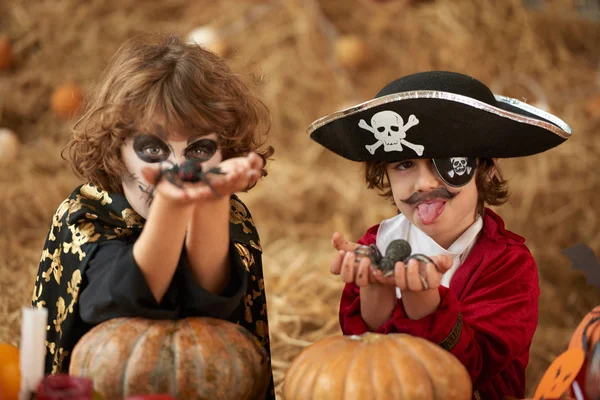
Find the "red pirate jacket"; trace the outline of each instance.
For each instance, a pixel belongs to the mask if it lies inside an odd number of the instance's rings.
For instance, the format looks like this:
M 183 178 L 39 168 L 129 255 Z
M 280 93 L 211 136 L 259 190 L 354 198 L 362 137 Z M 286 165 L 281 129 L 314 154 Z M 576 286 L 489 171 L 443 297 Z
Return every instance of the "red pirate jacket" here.
M 377 329 L 378 333 L 405 333 L 424 338 L 441 345 L 457 357 L 466 367 L 472 379 L 475 398 L 500 399 L 507 395 L 523 398 L 525 390 L 525 370 L 528 363 L 530 345 L 537 326 L 539 289 L 537 266 L 523 238 L 505 229 L 503 219 L 489 209 L 485 209 L 482 233 L 468 257 L 455 273 L 448 288 L 439 287 L 441 302 L 436 312 L 418 320 L 410 320 L 404 312 L 401 298 L 397 303 L 391 318 Z M 360 313 L 360 290 L 354 283 L 345 285 L 341 299 L 340 310 L 340 322 L 342 331 L 346 335 L 366 333 L 368 329 Z M 377 225 L 370 228 L 358 242 L 367 245 L 375 243 L 378 229 Z

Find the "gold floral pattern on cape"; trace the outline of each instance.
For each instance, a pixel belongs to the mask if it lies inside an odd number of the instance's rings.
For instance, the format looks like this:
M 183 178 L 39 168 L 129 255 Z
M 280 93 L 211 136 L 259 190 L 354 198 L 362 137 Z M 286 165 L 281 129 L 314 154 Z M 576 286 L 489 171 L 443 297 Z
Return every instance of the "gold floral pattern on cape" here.
M 78 309 L 78 301 L 84 274 L 89 261 L 101 243 L 110 240 L 120 240 L 139 237 L 145 220 L 133 210 L 123 195 L 102 191 L 90 184 L 85 184 L 75 189 L 71 195 L 60 204 L 54 216 L 44 245 L 32 298 L 33 307 L 48 307 L 48 317 L 45 368 L 46 373 L 68 373 L 71 351 L 77 342 L 91 327 L 81 320 Z M 247 292 L 234 315 L 239 315 L 237 323 L 243 326 L 254 335 L 270 356 L 270 349 L 266 300 L 262 264 L 262 253 L 259 237 L 249 211 L 237 196 L 231 196 L 230 235 L 241 261 L 249 275 Z M 269 398 L 274 398 L 272 381 Z

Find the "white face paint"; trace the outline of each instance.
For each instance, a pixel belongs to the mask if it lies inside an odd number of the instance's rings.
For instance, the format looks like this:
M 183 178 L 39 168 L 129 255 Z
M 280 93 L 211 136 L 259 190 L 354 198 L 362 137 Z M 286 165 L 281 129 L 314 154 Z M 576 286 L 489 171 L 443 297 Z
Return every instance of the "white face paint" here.
M 208 169 L 216 166 L 222 161 L 222 152 L 216 147 L 217 135 L 213 134 L 199 137 L 188 137 L 177 134 L 167 136 L 164 134 L 141 134 L 128 138 L 121 148 L 121 155 L 128 172 L 122 179 L 123 190 L 126 198 L 134 210 L 143 217 L 147 218 L 155 182 L 148 182 L 143 178 L 142 171 L 144 167 L 161 165 L 161 169 L 166 169 L 176 165 L 180 165 L 187 160 L 196 160 L 203 161 L 203 165 Z

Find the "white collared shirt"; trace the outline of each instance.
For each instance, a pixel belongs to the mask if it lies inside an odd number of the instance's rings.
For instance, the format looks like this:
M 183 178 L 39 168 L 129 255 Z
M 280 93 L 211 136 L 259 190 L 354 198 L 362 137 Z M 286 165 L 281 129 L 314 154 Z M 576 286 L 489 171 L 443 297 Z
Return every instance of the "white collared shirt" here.
M 403 239 L 408 241 L 412 250 L 411 254 L 417 253 L 426 255 L 430 257 L 442 255 L 447 255 L 453 259 L 453 265 L 442 277 L 441 286 L 449 287 L 452 276 L 464 261 L 472 249 L 476 242 L 483 225 L 483 218 L 478 214 L 475 221 L 448 249 L 444 249 L 430 237 L 418 228 L 410 223 L 403 214 L 399 214 L 392 218 L 382 221 L 377 231 L 376 245 L 383 256 L 387 247 L 390 242 L 397 239 Z M 396 288 L 397 298 L 401 297 L 400 289 Z

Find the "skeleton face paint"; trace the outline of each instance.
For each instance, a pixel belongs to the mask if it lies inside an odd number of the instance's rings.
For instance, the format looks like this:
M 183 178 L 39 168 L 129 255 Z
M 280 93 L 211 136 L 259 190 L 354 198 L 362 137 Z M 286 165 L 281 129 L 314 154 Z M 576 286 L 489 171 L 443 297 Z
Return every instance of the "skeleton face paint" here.
M 167 144 L 163 140 L 156 136 L 151 134 L 144 134 L 135 136 L 133 143 L 133 148 L 138 157 L 143 161 L 149 163 L 163 162 L 167 160 L 171 152 L 171 150 Z
M 462 187 L 469 183 L 475 174 L 476 162 L 476 158 L 462 157 L 454 157 L 450 158 L 436 158 L 432 160 L 436 169 L 437 173 L 444 183 L 452 187 Z
M 202 161 L 206 161 L 210 159 L 216 152 L 218 148 L 217 141 L 210 139 L 200 139 L 187 146 L 184 152 L 185 158 L 188 160 Z
M 157 134 L 141 134 L 127 139 L 121 149 L 121 155 L 128 172 L 122 179 L 123 190 L 127 199 L 136 212 L 146 219 L 154 191 L 153 182 L 148 182 L 143 178 L 142 171 L 145 167 L 165 163 L 160 167 L 168 168 L 174 165 L 180 165 L 187 160 L 201 161 L 207 169 L 217 166 L 222 161 L 222 156 L 218 146 L 216 133 L 200 137 L 188 137 L 175 131 L 171 136 L 159 131 Z
M 169 159 L 170 155 L 174 152 L 173 148 L 167 143 L 157 136 L 150 134 L 142 134 L 135 137 L 133 143 L 133 148 L 138 157 L 144 162 L 151 163 L 163 162 Z M 215 153 L 218 147 L 216 140 L 203 138 L 195 141 L 188 145 L 184 150 L 184 155 L 187 160 L 205 161 L 211 158 Z

